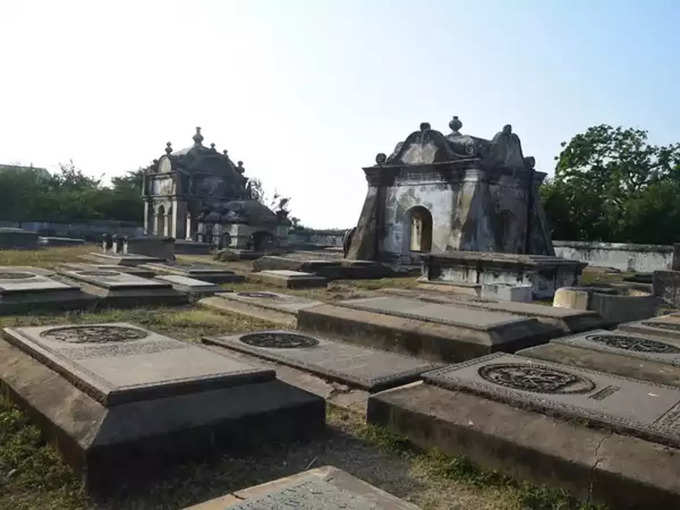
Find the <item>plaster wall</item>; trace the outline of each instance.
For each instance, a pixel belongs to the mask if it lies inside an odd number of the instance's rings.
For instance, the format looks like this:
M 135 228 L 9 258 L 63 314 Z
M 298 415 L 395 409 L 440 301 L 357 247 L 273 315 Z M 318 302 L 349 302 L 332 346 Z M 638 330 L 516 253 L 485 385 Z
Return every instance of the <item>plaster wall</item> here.
M 639 272 L 646 273 L 661 270 L 671 269 L 673 256 L 673 246 L 667 245 L 652 245 L 617 243 L 586 242 L 570 241 L 553 241 L 556 255 L 567 259 L 578 260 L 593 266 L 610 267 L 629 272 Z

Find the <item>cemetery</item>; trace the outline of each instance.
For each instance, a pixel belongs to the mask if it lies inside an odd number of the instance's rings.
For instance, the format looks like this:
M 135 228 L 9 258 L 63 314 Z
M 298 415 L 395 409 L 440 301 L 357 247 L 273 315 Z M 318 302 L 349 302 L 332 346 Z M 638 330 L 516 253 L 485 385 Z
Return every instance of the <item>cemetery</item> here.
M 82 240 L 39 242 L 37 232 L 0 228 L 0 386 L 0 437 L 8 444 L 22 445 L 26 464 L 12 464 L 11 453 L 0 453 L 0 482 L 10 488 L 28 483 L 41 468 L 61 473 L 56 481 L 49 477 L 34 499 L 61 498 L 58 507 L 240 509 L 322 508 L 333 509 L 499 508 L 512 499 L 521 508 L 680 508 L 680 317 L 678 300 L 680 248 L 661 269 L 656 251 L 642 246 L 625 270 L 554 249 L 539 193 L 545 174 L 537 171 L 509 124 L 489 139 L 461 134 L 462 120 L 453 116 L 447 136 L 424 122 L 388 155 L 379 153 L 375 164 L 364 168 L 368 191 L 356 225 L 338 242 L 296 244 L 288 216 L 259 202 L 241 162 L 234 164 L 227 152 L 203 146 L 199 127 L 189 148 L 175 151 L 169 142 L 164 155 L 142 171 L 143 232 L 106 231 L 97 243 Z M 21 442 L 22 430 L 34 435 L 29 447 Z M 50 452 L 47 459 L 31 460 L 40 451 Z M 467 507 L 455 506 L 463 493 Z M 540 503 L 526 503 L 539 492 Z

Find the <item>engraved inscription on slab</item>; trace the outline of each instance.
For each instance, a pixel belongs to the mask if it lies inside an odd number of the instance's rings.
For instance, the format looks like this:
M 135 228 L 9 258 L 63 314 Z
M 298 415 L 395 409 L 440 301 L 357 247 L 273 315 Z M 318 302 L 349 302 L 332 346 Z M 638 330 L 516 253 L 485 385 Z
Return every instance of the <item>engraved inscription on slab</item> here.
M 53 338 L 60 341 L 72 343 L 96 343 L 123 342 L 142 339 L 148 336 L 147 332 L 136 328 L 115 326 L 76 326 L 51 329 L 42 332 L 40 336 L 45 337 Z
M 422 378 L 428 383 L 457 391 L 466 391 L 515 406 L 569 419 L 583 419 L 616 430 L 676 446 L 680 444 L 680 388 L 643 381 L 588 369 L 541 361 L 505 353 L 496 353 L 446 367 L 423 374 Z
M 310 510 L 366 510 L 376 507 L 370 501 L 361 496 L 339 488 L 323 480 L 310 477 L 280 490 L 254 499 L 247 500 L 235 506 L 229 507 L 235 510 L 279 510 L 283 509 Z
M 38 275 L 36 275 L 31 273 L 19 272 L 0 272 L 0 280 L 14 280 L 34 278 Z
M 592 390 L 595 386 L 593 382 L 584 377 L 557 369 L 539 365 L 515 364 L 489 364 L 479 368 L 478 373 L 483 379 L 502 386 L 538 393 L 586 393 Z
M 243 297 L 253 298 L 270 299 L 279 299 L 279 296 L 273 293 L 265 292 L 251 291 L 253 292 L 238 292 L 237 295 Z
M 656 321 L 646 321 L 641 323 L 642 325 L 650 327 L 680 332 L 680 323 L 675 323 Z
M 625 335 L 588 335 L 584 338 L 593 342 L 603 344 L 609 347 L 643 353 L 657 353 L 680 354 L 680 349 L 672 345 L 657 341 L 645 338 Z
M 314 338 L 302 335 L 279 332 L 268 332 L 264 333 L 255 333 L 241 336 L 241 341 L 245 343 L 256 347 L 271 348 L 307 348 L 316 346 L 320 343 Z

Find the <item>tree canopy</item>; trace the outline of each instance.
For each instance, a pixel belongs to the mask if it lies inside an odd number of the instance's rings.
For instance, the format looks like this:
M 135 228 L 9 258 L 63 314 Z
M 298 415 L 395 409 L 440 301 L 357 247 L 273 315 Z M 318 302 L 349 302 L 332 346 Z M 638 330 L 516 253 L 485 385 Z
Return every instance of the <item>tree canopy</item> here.
M 51 174 L 44 169 L 28 167 L 5 167 L 0 170 L 0 219 L 15 221 L 77 221 L 95 219 L 124 220 L 141 222 L 143 218 L 143 204 L 141 196 L 141 171 L 128 172 L 125 176 L 113 178 L 110 186 L 101 185 L 101 181 L 86 176 L 71 161 L 66 164 L 61 164 L 59 173 Z
M 548 218 L 553 230 L 553 239 L 592 241 L 668 244 L 680 241 L 680 143 L 663 146 L 648 144 L 648 131 L 603 125 L 590 127 L 585 133 L 575 135 L 569 143 L 562 142 L 563 149 L 557 158 L 555 177 L 547 181 L 541 189 L 541 195 Z

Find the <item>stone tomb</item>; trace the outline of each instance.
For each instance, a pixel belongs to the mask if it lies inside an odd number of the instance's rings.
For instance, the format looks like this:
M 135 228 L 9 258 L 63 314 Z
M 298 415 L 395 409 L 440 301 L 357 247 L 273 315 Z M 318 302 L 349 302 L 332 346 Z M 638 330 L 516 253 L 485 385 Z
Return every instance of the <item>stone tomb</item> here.
M 658 337 L 664 337 L 676 339 L 680 339 L 680 317 L 674 314 L 655 317 L 645 320 L 631 322 L 619 325 L 618 329 L 631 332 Z
M 81 258 L 87 261 L 102 264 L 114 265 L 135 266 L 145 264 L 163 262 L 163 260 L 158 258 L 144 255 L 95 252 L 91 252 L 90 254 L 82 256 Z
M 85 471 L 87 484 L 92 488 L 121 487 L 122 477 L 143 478 L 176 458 L 210 454 L 223 448 L 267 440 L 300 437 L 320 429 L 324 422 L 324 400 L 276 380 L 274 370 L 255 368 L 229 357 L 216 354 L 196 345 L 175 340 L 128 323 L 49 326 L 4 329 L 5 342 L 0 342 L 0 377 L 12 396 L 30 415 L 36 416 L 47 437 L 55 440 L 67 463 Z
M 71 281 L 76 282 L 82 285 L 84 290 L 100 297 L 107 305 L 122 306 L 142 306 L 152 304 L 182 304 L 187 302 L 187 295 L 173 290 L 171 283 L 143 278 L 131 274 L 110 270 L 63 270 L 58 273 Z
M 473 309 L 453 304 L 436 303 L 396 296 L 383 296 L 342 301 L 333 305 L 327 305 L 301 310 L 298 317 L 298 328 L 318 334 L 341 338 L 354 343 L 407 354 L 435 361 L 460 361 L 499 350 L 512 351 L 540 343 L 560 333 L 557 328 L 540 322 L 535 319 L 499 312 Z
M 359 479 L 340 469 L 330 466 L 324 466 L 228 494 L 191 507 L 184 510 L 280 510 L 286 508 L 304 510 L 308 510 L 419 510 L 416 506 L 398 498 Z
M 265 270 L 249 274 L 249 277 L 255 280 L 281 287 L 293 289 L 323 287 L 327 287 L 327 278 L 310 273 L 286 270 Z
M 331 280 L 346 279 L 380 278 L 386 276 L 389 271 L 386 267 L 376 261 L 341 259 L 335 257 L 331 258 L 310 258 L 320 256 L 316 253 L 307 257 L 305 253 L 298 252 L 284 256 L 277 256 L 269 255 L 261 257 L 253 262 L 253 266 L 256 271 L 271 270 L 287 270 L 311 273 Z
M 39 241 L 37 233 L 19 228 L 12 228 L 0 227 L 0 250 L 19 249 L 35 250 L 39 248 Z
M 212 297 L 202 299 L 197 303 L 218 311 L 241 314 L 287 326 L 293 327 L 297 326 L 297 318 L 300 311 L 309 308 L 322 305 L 322 302 L 298 296 L 291 295 L 268 291 L 244 291 L 238 292 L 219 293 Z
M 556 338 L 549 343 L 521 350 L 517 353 L 527 357 L 577 366 L 663 384 L 680 386 L 680 339 L 658 338 L 622 331 L 596 330 L 568 337 Z
M 92 271 L 111 271 L 124 273 L 144 278 L 153 278 L 156 273 L 141 266 L 128 266 L 108 264 L 86 263 L 63 263 L 58 265 L 59 270 Z
M 54 273 L 46 270 L 24 266 L 2 266 L 0 270 L 0 313 L 4 314 L 21 313 L 38 309 L 60 309 L 64 310 L 85 308 L 94 304 L 96 298 L 82 292 L 79 286 L 55 280 L 50 276 Z
M 166 264 L 162 263 L 143 264 L 143 268 L 153 271 L 159 274 L 168 274 L 182 276 L 201 280 L 214 283 L 231 283 L 244 281 L 244 277 L 236 274 L 227 268 L 212 264 L 187 263 Z
M 178 275 L 170 274 L 168 275 L 158 275 L 154 279 L 164 282 L 170 283 L 175 290 L 187 293 L 193 296 L 210 295 L 223 290 L 220 286 L 213 283 Z
M 217 345 L 305 370 L 329 379 L 334 380 L 372 392 L 417 380 L 422 373 L 433 369 L 439 365 L 415 358 L 316 337 L 283 331 L 261 331 L 247 334 L 203 338 L 205 343 Z

